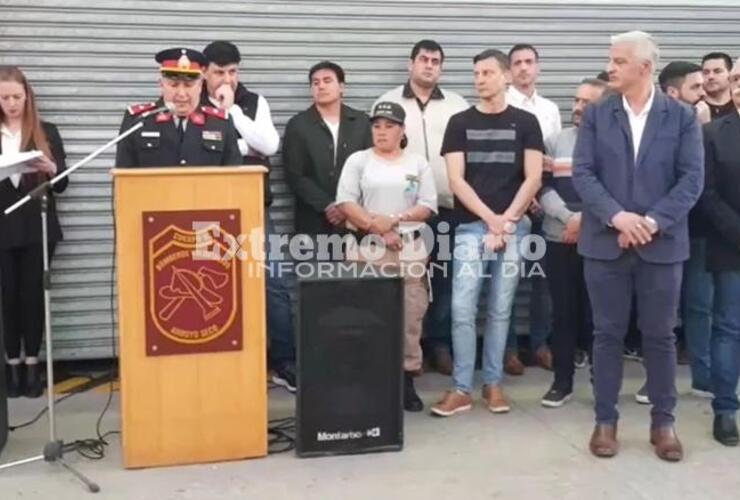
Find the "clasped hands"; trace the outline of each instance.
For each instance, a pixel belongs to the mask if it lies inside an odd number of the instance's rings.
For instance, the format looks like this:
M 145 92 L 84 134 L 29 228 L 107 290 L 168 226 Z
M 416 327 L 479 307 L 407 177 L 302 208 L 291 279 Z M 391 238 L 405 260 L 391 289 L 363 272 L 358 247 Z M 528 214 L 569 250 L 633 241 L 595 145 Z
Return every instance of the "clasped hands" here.
M 654 236 L 658 231 L 656 224 L 645 217 L 635 213 L 625 211 L 621 211 L 612 218 L 612 224 L 615 229 L 619 231 L 618 242 L 620 248 L 626 249 L 632 247 L 644 246 L 652 241 Z
M 391 216 L 379 214 L 373 214 L 372 217 L 368 232 L 380 235 L 382 238 L 386 247 L 391 250 L 401 250 L 403 246 L 403 241 L 400 234 L 395 229 L 401 219 L 397 216 Z
M 488 231 L 483 240 L 486 249 L 496 252 L 504 248 L 510 239 L 516 228 L 516 223 L 518 219 L 507 213 L 499 215 L 494 214 L 485 220 L 488 227 Z

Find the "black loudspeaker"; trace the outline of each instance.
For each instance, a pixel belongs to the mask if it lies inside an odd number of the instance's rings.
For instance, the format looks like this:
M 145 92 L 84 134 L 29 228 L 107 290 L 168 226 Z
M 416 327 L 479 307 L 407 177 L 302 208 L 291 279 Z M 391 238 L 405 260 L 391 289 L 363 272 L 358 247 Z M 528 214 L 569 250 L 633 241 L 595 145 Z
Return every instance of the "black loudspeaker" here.
M 357 278 L 355 272 L 343 272 L 340 264 L 335 264 L 332 272 L 315 274 L 298 279 L 298 373 L 296 451 L 300 457 L 401 450 L 403 446 L 402 372 L 403 364 L 403 280 L 397 276 L 365 275 Z
M 7 441 L 8 433 L 8 422 L 7 399 L 6 376 L 4 340 L 4 333 L 2 304 L 0 302 L 0 451 L 1 453 Z M 2 296 L 2 286 L 1 275 L 0 278 L 0 296 Z

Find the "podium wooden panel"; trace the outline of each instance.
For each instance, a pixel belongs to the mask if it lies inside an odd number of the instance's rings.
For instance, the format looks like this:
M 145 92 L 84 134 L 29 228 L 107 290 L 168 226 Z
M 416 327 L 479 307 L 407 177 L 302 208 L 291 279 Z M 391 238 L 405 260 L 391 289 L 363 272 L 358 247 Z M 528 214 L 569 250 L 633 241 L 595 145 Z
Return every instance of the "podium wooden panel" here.
M 253 272 L 247 259 L 241 265 L 242 348 L 236 351 L 152 356 L 147 352 L 146 335 L 144 231 L 141 213 L 151 211 L 211 210 L 236 209 L 240 212 L 241 234 L 249 234 L 255 227 L 264 232 L 263 179 L 264 167 L 191 167 L 187 168 L 114 169 L 117 240 L 118 316 L 120 343 L 120 375 L 123 461 L 126 468 L 209 462 L 265 456 L 267 452 L 267 413 L 264 276 Z

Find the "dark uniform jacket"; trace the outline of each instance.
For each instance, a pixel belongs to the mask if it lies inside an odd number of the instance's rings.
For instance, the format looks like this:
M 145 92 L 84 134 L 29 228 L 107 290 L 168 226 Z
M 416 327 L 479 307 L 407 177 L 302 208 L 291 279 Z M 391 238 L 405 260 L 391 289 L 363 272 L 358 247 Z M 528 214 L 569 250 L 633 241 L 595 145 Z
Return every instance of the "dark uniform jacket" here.
M 144 126 L 119 143 L 116 156 L 116 167 L 208 166 L 241 165 L 242 161 L 237 144 L 237 133 L 226 112 L 212 107 L 202 106 L 189 116 L 183 140 L 180 139 L 173 114 L 165 111 L 143 118 Z M 121 132 L 126 131 L 140 120 L 143 114 L 162 105 L 161 99 L 155 103 L 144 104 L 130 107 L 125 114 L 121 127 Z
M 287 181 L 296 195 L 295 212 L 295 228 L 297 233 L 315 234 L 336 232 L 324 217 L 324 209 L 335 201 L 337 185 L 345 161 L 354 152 L 366 149 L 372 146 L 371 126 L 367 114 L 342 104 L 336 154 L 334 150 L 334 141 L 331 133 L 317 109 L 313 106 L 291 118 L 285 129 L 282 152 Z
M 6 249 L 42 243 L 41 229 L 40 204 L 38 200 L 32 200 L 12 214 L 5 216 L 4 210 L 25 196 L 38 182 L 35 174 L 25 174 L 17 189 L 8 178 L 0 181 L 0 249 Z M 57 175 L 66 169 L 66 156 L 61 137 L 55 125 L 43 121 L 41 124 L 46 135 L 50 150 L 57 167 Z M 49 196 L 48 219 L 48 234 L 50 242 L 59 242 L 63 237 L 56 210 L 53 193 L 62 193 L 66 188 L 69 181 L 66 177 L 55 185 Z M 2 146 L 0 142 L 0 154 L 2 154 Z M 30 149 L 35 149 L 32 143 Z

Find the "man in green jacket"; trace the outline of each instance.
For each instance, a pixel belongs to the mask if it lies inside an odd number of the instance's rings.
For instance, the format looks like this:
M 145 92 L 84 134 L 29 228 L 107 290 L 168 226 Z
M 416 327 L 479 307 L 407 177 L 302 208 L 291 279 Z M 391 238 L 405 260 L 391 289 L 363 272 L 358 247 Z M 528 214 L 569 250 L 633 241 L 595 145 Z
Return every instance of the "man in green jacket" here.
M 283 140 L 283 158 L 287 181 L 296 196 L 295 211 L 295 233 L 313 236 L 340 232 L 344 229 L 345 219 L 334 203 L 337 185 L 345 161 L 352 153 L 372 146 L 370 121 L 366 114 L 342 103 L 345 86 L 345 74 L 340 65 L 327 61 L 322 61 L 309 69 L 309 79 L 313 100 L 312 106 L 292 117 L 287 124 Z

